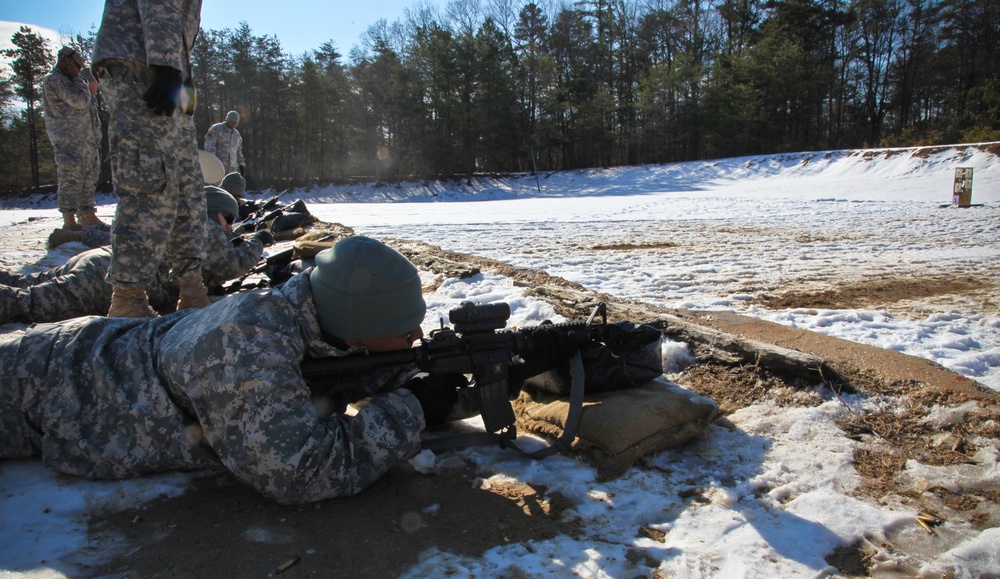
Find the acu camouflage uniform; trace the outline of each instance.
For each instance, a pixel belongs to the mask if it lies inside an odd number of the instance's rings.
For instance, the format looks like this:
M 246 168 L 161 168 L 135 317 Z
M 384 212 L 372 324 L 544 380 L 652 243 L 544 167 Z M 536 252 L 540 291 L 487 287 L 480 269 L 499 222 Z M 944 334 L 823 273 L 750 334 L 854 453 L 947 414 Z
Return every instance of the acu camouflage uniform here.
M 98 228 L 84 227 L 83 230 L 72 233 L 79 238 L 72 239 L 72 241 L 77 241 L 92 249 L 101 247 L 111 244 L 111 238 L 110 231 Z
M 157 471 L 224 467 L 239 480 L 279 503 L 293 504 L 355 494 L 373 482 L 395 464 L 416 454 L 420 448 L 419 432 L 425 427 L 421 406 L 408 389 L 399 388 L 416 370 L 404 367 L 369 376 L 358 388 L 361 394 L 374 396 L 353 416 L 319 414 L 299 370 L 302 358 L 346 355 L 323 341 L 307 274 L 299 274 L 277 289 L 232 295 L 204 309 L 189 309 L 156 319 L 88 318 L 30 327 L 21 337 L 0 337 L 0 459 L 41 455 L 47 467 L 61 472 L 95 478 L 126 478 Z
M 239 167 L 246 165 L 242 149 L 242 138 L 237 128 L 230 129 L 224 121 L 211 126 L 204 139 L 204 150 L 215 155 L 223 164 L 227 174 L 238 171 Z
M 92 148 L 95 136 L 95 130 L 91 113 L 92 99 L 87 82 L 82 77 L 71 78 L 56 67 L 43 79 L 43 99 L 46 132 L 53 147 L 57 168 L 58 190 L 58 207 L 61 212 L 75 214 L 93 211 L 95 182 L 93 154 Z M 100 138 L 99 119 L 96 131 L 98 142 Z
M 197 269 L 204 258 L 204 200 L 193 121 L 178 108 L 172 116 L 155 115 L 142 98 L 151 80 L 151 65 L 169 66 L 181 71 L 183 79 L 191 78 L 190 54 L 200 25 L 201 0 L 106 0 L 102 23 L 95 40 L 92 59 L 94 72 L 100 83 L 110 115 L 109 135 L 114 183 L 119 200 L 112 228 L 112 261 L 107 280 L 122 288 L 149 286 L 154 282 L 160 262 L 167 261 L 172 264 L 172 278 Z
M 17 322 L 27 323 L 50 322 L 91 315 L 105 315 L 111 302 L 112 286 L 104 279 L 112 259 L 111 252 L 107 247 L 98 247 L 72 257 L 62 266 L 27 275 L 0 270 L 0 323 Z M 257 264 L 263 252 L 264 245 L 257 235 L 250 236 L 237 246 L 233 245 L 230 235 L 216 222 L 214 226 L 209 223 L 206 228 L 207 255 L 202 272 L 204 283 L 210 291 L 227 281 L 244 274 Z M 169 264 L 161 264 L 153 283 L 147 287 L 150 305 L 159 312 L 171 312 L 176 304 L 179 292 L 176 284 L 169 281 Z M 110 234 L 103 231 L 104 244 L 110 243 Z M 102 232 L 93 232 L 91 238 L 98 238 Z
M 88 157 L 85 162 L 87 167 L 90 171 L 90 192 L 95 190 L 100 176 L 101 158 L 100 152 L 102 136 L 102 124 L 100 118 L 100 99 L 95 95 L 91 95 L 91 104 L 89 108 L 90 121 L 92 129 L 92 138 L 89 143 Z

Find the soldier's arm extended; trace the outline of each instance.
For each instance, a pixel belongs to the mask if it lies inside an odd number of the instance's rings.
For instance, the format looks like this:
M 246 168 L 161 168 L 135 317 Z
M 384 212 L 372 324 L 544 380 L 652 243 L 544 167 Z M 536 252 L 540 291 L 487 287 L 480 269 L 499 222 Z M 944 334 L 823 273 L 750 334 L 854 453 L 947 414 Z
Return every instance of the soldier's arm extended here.
M 234 246 L 220 226 L 209 223 L 206 228 L 206 258 L 203 270 L 207 287 L 212 288 L 219 286 L 228 280 L 237 278 L 245 274 L 259 262 L 263 252 L 264 244 L 257 234 L 247 236 L 238 246 Z

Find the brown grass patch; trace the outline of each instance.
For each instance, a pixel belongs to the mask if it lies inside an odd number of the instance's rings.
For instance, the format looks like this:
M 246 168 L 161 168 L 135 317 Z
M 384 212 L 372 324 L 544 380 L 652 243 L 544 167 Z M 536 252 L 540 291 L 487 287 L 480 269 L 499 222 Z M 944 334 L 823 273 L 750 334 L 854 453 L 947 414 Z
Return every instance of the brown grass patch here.
M 929 146 L 925 147 L 920 147 L 914 150 L 912 156 L 918 158 L 927 158 L 932 155 L 950 150 L 950 147 L 934 146 Z
M 782 407 L 796 407 L 815 406 L 823 403 L 823 399 L 815 390 L 803 388 L 798 382 L 788 380 L 762 368 L 748 365 L 730 366 L 714 363 L 706 363 L 692 366 L 675 378 L 677 383 L 699 394 L 715 400 L 723 414 L 729 414 L 765 399 L 770 400 Z
M 906 459 L 892 451 L 861 447 L 856 447 L 853 453 L 855 468 L 862 478 L 862 488 L 867 494 L 878 498 L 891 493 L 896 490 L 895 478 L 897 473 L 903 469 Z
M 991 143 L 979 145 L 976 148 L 982 151 L 990 153 L 996 156 L 1000 157 L 1000 142 L 995 142 Z
M 761 305 L 770 309 L 816 308 L 821 309 L 851 309 L 886 305 L 909 299 L 919 299 L 942 295 L 966 294 L 992 287 L 994 282 L 970 276 L 959 276 L 955 277 L 941 276 L 935 277 L 900 279 L 891 279 L 864 281 L 839 286 L 832 289 L 818 291 L 814 290 L 791 291 L 775 296 L 769 296 L 760 300 Z
M 995 440 L 1000 413 L 996 406 L 980 404 L 952 423 L 934 423 L 926 420 L 935 406 L 956 407 L 968 401 L 962 393 L 915 389 L 901 397 L 892 407 L 870 410 L 839 421 L 838 425 L 849 437 L 862 442 L 853 452 L 856 469 L 863 481 L 857 491 L 861 495 L 878 499 L 893 494 L 918 502 L 922 501 L 920 492 L 900 486 L 896 481 L 898 473 L 904 470 L 906 461 L 913 459 L 925 465 L 940 466 L 976 464 L 975 457 L 980 447 L 973 441 L 980 437 Z M 1000 497 L 1000 483 L 991 489 L 956 492 L 936 487 L 927 490 L 939 498 L 944 505 L 957 512 L 970 512 L 978 509 L 983 502 L 996 503 Z
M 953 425 L 935 425 L 924 420 L 931 410 L 927 407 L 916 403 L 911 399 L 903 399 L 898 408 L 871 410 L 841 421 L 837 424 L 851 437 L 860 440 L 872 437 L 888 443 L 900 451 L 900 455 L 915 459 L 927 465 L 950 465 L 972 463 L 978 448 L 969 438 L 971 430 L 983 422 L 980 418 L 962 420 Z
M 596 245 L 591 247 L 590 250 L 601 251 L 616 251 L 639 250 L 662 249 L 677 247 L 677 244 L 673 242 L 657 242 L 655 243 L 636 244 L 626 243 L 619 243 L 607 245 Z
M 955 493 L 947 489 L 938 487 L 931 490 L 931 492 L 939 497 L 946 506 L 954 510 L 963 512 L 975 510 L 979 505 L 981 501 L 973 496 Z

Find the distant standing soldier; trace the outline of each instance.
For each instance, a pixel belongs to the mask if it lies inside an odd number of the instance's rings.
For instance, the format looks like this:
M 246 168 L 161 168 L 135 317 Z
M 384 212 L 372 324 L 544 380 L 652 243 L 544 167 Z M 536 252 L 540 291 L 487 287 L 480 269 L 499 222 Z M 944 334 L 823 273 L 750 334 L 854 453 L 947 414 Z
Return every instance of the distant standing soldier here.
M 94 201 L 94 176 L 90 161 L 95 134 L 91 112 L 92 95 L 97 92 L 98 86 L 96 82 L 89 83 L 80 76 L 86 61 L 73 47 L 65 46 L 59 50 L 56 65 L 43 81 L 43 97 L 46 130 L 53 147 L 57 167 L 58 189 L 58 207 L 63 216 L 63 229 L 80 230 L 82 226 L 107 227 L 97 216 Z M 82 223 L 77 223 L 77 216 Z M 98 140 L 100 132 L 98 124 Z
M 205 137 L 204 144 L 204 150 L 215 155 L 224 165 L 226 174 L 238 171 L 243 176 L 245 172 L 245 161 L 242 149 L 242 137 L 237 129 L 240 119 L 239 113 L 234 110 L 227 113 L 225 122 L 216 123 L 210 128 Z
M 94 73 L 99 80 L 111 118 L 110 131 L 115 189 L 119 198 L 112 230 L 112 261 L 106 279 L 114 286 L 108 317 L 155 317 L 145 290 L 154 281 L 161 262 L 171 263 L 170 277 L 181 288 L 177 309 L 206 307 L 210 302 L 202 278 L 202 263 L 205 258 L 205 205 L 194 128 L 189 116 L 195 111 L 191 61 L 191 52 L 200 27 L 201 0 L 106 0 L 102 20 L 93 48 Z

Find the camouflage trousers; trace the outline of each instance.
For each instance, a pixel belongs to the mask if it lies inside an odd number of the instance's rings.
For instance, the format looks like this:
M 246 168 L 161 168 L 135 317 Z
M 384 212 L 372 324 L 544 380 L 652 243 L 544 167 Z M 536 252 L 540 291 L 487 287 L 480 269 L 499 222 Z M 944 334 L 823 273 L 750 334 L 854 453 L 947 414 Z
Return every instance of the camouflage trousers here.
M 24 334 L 17 332 L 0 336 L 0 459 L 29 457 L 40 453 L 42 444 L 42 435 L 36 427 L 40 422 L 45 391 L 44 373 L 47 369 L 47 360 L 22 363 L 18 361 L 18 355 L 21 349 Z
M 33 323 L 52 322 L 92 315 L 103 316 L 109 310 L 113 288 L 105 279 L 112 258 L 110 250 L 105 247 L 87 251 L 70 258 L 66 264 L 40 272 L 24 275 L 9 271 L 0 270 L 0 323 Z M 171 311 L 177 299 L 178 292 L 175 285 L 164 282 L 165 272 L 161 270 L 155 281 L 147 287 L 151 306 L 161 312 Z
M 112 261 L 107 278 L 112 284 L 124 287 L 146 286 L 152 283 L 161 262 L 168 261 L 173 264 L 172 276 L 199 269 L 205 256 L 205 201 L 197 155 L 197 145 L 193 122 L 178 110 L 172 117 L 154 115 L 142 98 L 150 79 L 149 67 L 130 61 L 111 60 L 98 63 L 95 67 L 110 114 L 109 132 L 113 178 L 119 200 L 112 228 Z
M 111 235 L 109 230 L 106 230 L 85 226 L 79 233 L 81 238 L 80 242 L 92 249 L 108 245 L 111 243 Z
M 87 143 L 72 143 L 53 146 L 57 168 L 58 190 L 58 207 L 60 212 L 80 215 L 94 210 L 95 173 L 94 166 L 96 162 L 95 153 L 92 146 Z
M 65 265 L 40 272 L 23 276 L 7 271 L 0 272 L 0 323 L 19 322 L 25 323 L 53 321 L 89 315 L 106 315 L 109 306 L 112 288 L 104 279 L 110 259 L 110 253 L 105 249 L 97 249 L 72 257 Z

